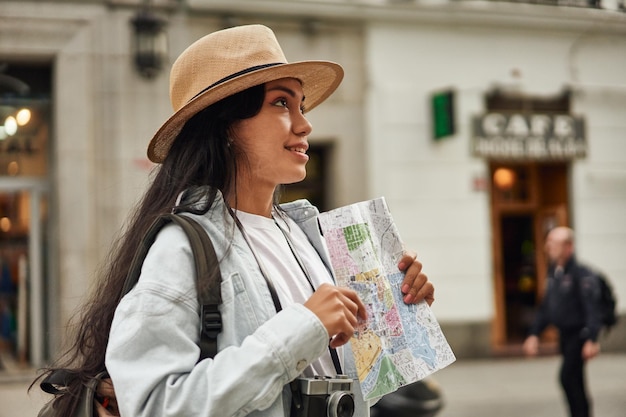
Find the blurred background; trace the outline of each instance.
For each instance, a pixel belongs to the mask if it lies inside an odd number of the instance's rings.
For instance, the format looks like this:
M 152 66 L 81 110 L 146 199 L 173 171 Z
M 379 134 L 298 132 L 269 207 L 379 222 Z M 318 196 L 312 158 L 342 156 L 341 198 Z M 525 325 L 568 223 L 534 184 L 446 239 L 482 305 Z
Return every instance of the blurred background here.
M 610 279 L 618 299 L 619 324 L 602 339 L 604 352 L 623 362 L 626 354 L 626 149 L 626 5 L 623 0 L 474 1 L 470 0 L 21 0 L 0 2 L 0 382 L 31 378 L 35 370 L 59 353 L 68 319 L 95 282 L 97 269 L 146 185 L 154 165 L 146 158 L 146 147 L 154 132 L 172 114 L 168 95 L 169 67 L 186 46 L 209 32 L 236 25 L 261 22 L 274 30 L 289 60 L 321 59 L 339 62 L 347 72 L 343 84 L 327 102 L 309 114 L 313 127 L 307 180 L 287 188 L 284 199 L 307 198 L 324 210 L 384 195 L 407 247 L 416 250 L 438 292 L 433 310 L 458 360 L 454 365 L 521 360 L 521 345 L 546 282 L 543 240 L 548 229 L 562 224 L 575 228 L 578 258 L 602 270 Z M 556 333 L 544 333 L 540 351 L 550 359 L 556 351 Z M 444 393 L 447 387 L 435 376 Z

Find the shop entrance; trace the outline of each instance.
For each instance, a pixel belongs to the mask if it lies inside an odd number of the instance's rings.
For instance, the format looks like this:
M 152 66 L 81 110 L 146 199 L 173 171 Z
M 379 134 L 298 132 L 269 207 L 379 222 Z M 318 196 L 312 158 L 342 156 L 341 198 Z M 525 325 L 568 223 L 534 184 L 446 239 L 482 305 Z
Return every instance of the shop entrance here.
M 0 372 L 17 368 L 43 365 L 46 354 L 46 325 L 45 321 L 51 277 L 48 252 L 49 198 L 50 194 L 49 175 L 51 95 L 51 68 L 50 64 L 0 62 Z
M 48 205 L 48 187 L 45 181 L 28 179 L 20 180 L 0 179 L 0 371 L 43 363 L 45 352 L 45 330 L 44 315 L 46 284 L 44 279 L 46 267 L 46 236 Z
M 504 163 L 490 162 L 493 241 L 496 312 L 494 335 L 494 346 L 497 352 L 506 353 L 514 353 L 518 352 L 532 322 L 535 310 L 543 294 L 546 278 L 546 260 L 543 250 L 543 244 L 546 233 L 553 227 L 568 224 L 568 172 L 569 166 L 566 162 L 554 163 Z M 548 333 L 544 338 L 543 348 L 548 350 L 554 347 L 555 335 Z

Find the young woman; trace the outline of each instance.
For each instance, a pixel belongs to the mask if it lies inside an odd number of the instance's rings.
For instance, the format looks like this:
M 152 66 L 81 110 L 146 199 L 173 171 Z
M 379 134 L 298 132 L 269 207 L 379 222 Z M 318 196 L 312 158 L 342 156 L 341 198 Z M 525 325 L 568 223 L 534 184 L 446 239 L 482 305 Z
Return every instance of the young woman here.
M 280 185 L 301 181 L 306 175 L 308 140 L 312 127 L 304 113 L 323 101 L 338 87 L 344 72 L 338 64 L 322 61 L 287 63 L 272 30 L 258 24 L 217 31 L 193 43 L 174 63 L 171 76 L 171 99 L 175 111 L 149 143 L 148 157 L 160 166 L 111 263 L 101 288 L 86 313 L 75 349 L 84 359 L 82 372 L 96 371 L 106 352 L 106 367 L 112 379 L 121 416 L 290 416 L 292 393 L 288 383 L 301 376 L 338 374 L 331 353 L 335 348 L 345 373 L 354 367 L 348 342 L 359 319 L 366 320 L 365 307 L 354 291 L 334 285 L 327 254 L 317 223 L 317 209 L 304 200 L 279 206 L 276 199 Z M 216 357 L 199 361 L 199 308 L 196 296 L 193 258 L 185 233 L 172 223 L 160 231 L 146 258 L 138 284 L 115 306 L 131 257 L 147 228 L 157 215 L 176 209 L 200 222 L 214 243 L 221 269 L 222 325 Z M 434 290 L 413 254 L 406 254 L 397 266 L 407 274 L 402 287 L 406 302 L 434 301 Z M 357 381 L 354 386 L 356 416 L 367 416 L 369 405 L 362 399 Z

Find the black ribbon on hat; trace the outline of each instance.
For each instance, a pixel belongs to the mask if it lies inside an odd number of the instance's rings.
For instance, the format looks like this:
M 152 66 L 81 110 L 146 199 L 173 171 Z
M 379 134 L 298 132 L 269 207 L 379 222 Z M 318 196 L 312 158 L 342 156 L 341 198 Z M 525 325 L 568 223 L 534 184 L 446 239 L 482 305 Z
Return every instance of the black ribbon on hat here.
M 221 79 L 207 87 L 202 90 L 194 96 L 188 101 L 188 103 L 208 90 L 216 86 L 229 80 L 248 73 L 258 70 L 279 65 L 283 65 L 286 63 L 269 63 L 271 64 L 266 64 L 250 67 L 227 76 Z

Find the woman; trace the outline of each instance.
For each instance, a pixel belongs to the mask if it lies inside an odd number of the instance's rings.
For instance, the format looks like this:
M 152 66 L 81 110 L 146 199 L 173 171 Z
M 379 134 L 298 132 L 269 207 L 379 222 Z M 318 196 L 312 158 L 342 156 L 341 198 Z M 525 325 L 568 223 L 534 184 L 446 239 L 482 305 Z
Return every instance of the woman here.
M 186 236 L 178 226 L 168 225 L 160 232 L 146 257 L 138 285 L 119 302 L 112 322 L 106 355 L 106 367 L 112 379 L 121 416 L 289 416 L 291 405 L 290 382 L 300 376 L 335 375 L 344 366 L 350 371 L 349 341 L 358 320 L 366 320 L 365 307 L 353 290 L 334 286 L 327 255 L 317 224 L 317 209 L 303 200 L 278 207 L 277 194 L 280 185 L 301 181 L 306 175 L 308 136 L 313 128 L 303 114 L 325 100 L 339 85 L 344 72 L 338 64 L 318 60 L 288 64 L 272 31 L 260 24 L 227 29 L 207 35 L 187 48 L 172 66 L 170 92 L 175 113 L 159 130 L 148 147 L 148 158 L 161 165 L 111 263 L 107 278 L 86 317 L 76 348 L 99 349 L 107 340 L 88 344 L 89 339 L 108 331 L 115 300 L 128 269 L 129 259 L 152 220 L 160 214 L 174 210 L 187 213 L 200 222 L 214 242 L 222 274 L 220 311 L 223 325 L 218 341 L 218 352 L 215 358 L 198 361 L 199 319 L 191 251 Z M 434 290 L 413 254 L 406 254 L 398 266 L 407 273 L 402 290 L 407 303 L 434 300 Z M 368 415 L 368 404 L 361 399 L 358 383 L 354 387 L 356 416 Z M 333 348 L 338 353 L 339 365 L 332 360 Z M 83 368 L 97 367 L 94 360 Z

